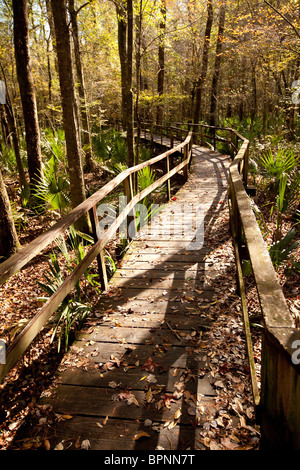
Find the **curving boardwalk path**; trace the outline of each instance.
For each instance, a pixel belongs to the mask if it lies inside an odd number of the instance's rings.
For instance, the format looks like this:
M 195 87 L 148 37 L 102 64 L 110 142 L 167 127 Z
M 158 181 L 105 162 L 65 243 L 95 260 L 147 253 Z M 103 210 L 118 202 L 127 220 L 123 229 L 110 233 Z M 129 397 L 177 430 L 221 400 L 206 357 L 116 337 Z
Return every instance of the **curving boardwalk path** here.
M 119 268 L 111 280 L 108 291 L 100 299 L 95 318 L 80 335 L 60 366 L 56 383 L 41 399 L 42 404 L 51 404 L 53 411 L 62 417 L 49 428 L 47 436 L 52 448 L 61 443 L 66 448 L 75 449 L 86 445 L 93 450 L 186 449 L 204 449 L 202 428 L 218 398 L 216 383 L 218 378 L 211 366 L 213 359 L 210 343 L 215 322 L 213 305 L 220 297 L 220 284 L 226 286 L 229 261 L 217 255 L 222 239 L 230 238 L 227 208 L 227 172 L 231 158 L 201 147 L 194 147 L 190 178 L 154 220 L 153 226 L 144 228 L 132 242 Z M 220 230 L 220 238 L 211 236 L 217 223 Z

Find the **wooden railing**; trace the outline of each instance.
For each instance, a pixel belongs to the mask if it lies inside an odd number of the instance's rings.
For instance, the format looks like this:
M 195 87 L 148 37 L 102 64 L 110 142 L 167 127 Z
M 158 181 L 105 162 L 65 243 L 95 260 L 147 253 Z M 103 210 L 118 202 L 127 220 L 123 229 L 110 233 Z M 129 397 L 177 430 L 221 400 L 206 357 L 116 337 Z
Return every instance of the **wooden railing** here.
M 247 168 L 249 141 L 236 133 L 242 144 L 231 164 L 229 175 L 229 201 L 231 225 L 237 268 L 237 275 L 242 306 L 254 401 L 261 430 L 261 447 L 267 449 L 300 449 L 300 371 L 299 362 L 295 353 L 300 350 L 300 331 L 296 329 L 266 246 L 251 206 L 247 191 Z M 250 260 L 257 290 L 264 324 L 264 330 L 262 340 L 261 367 L 261 377 L 260 392 L 257 382 L 253 355 L 244 281 L 241 267 L 243 258 Z
M 0 364 L 0 382 L 23 355 L 34 339 L 51 317 L 65 298 L 75 286 L 77 282 L 94 260 L 98 259 L 98 269 L 102 288 L 105 290 L 107 286 L 107 277 L 103 251 L 108 242 L 112 239 L 121 225 L 127 220 L 134 218 L 134 207 L 149 194 L 166 183 L 167 187 L 167 197 L 170 198 L 170 181 L 173 176 L 182 170 L 186 181 L 188 177 L 188 171 L 192 149 L 192 135 L 190 132 L 183 142 L 171 149 L 143 163 L 127 169 L 114 178 L 95 193 L 65 216 L 48 230 L 0 265 L 0 286 L 4 283 L 40 253 L 58 237 L 65 233 L 68 228 L 75 223 L 85 214 L 89 214 L 94 236 L 94 243 L 84 258 L 76 267 L 63 283 L 25 327 L 6 348 L 6 359 L 4 364 Z M 99 234 L 99 223 L 97 215 L 97 205 L 110 193 L 122 183 L 124 187 L 124 193 L 127 199 L 127 204 L 115 220 L 104 233 Z M 160 162 L 165 162 L 165 174 L 144 190 L 133 195 L 133 175 L 147 166 L 155 165 Z M 183 152 L 183 157 L 180 163 L 171 169 L 170 157 L 176 152 Z
M 216 150 L 216 142 L 227 142 L 232 157 L 232 161 L 229 171 L 229 187 L 228 198 L 230 213 L 230 221 L 236 262 L 238 289 L 241 301 L 254 404 L 256 410 L 257 422 L 261 428 L 261 449 L 285 449 L 300 450 L 300 330 L 296 328 L 280 285 L 265 243 L 253 212 L 248 194 L 248 177 L 249 141 L 233 129 L 213 127 L 209 132 L 209 143 L 213 142 Z M 264 328 L 262 338 L 260 388 L 258 384 L 253 351 L 244 280 L 242 270 L 242 260 L 250 260 L 259 299 Z M 204 135 L 210 126 L 199 125 L 196 131 L 194 127 L 194 137 L 197 133 L 202 145 L 208 145 Z M 219 129 L 223 135 L 220 141 L 217 136 Z M 227 138 L 223 136 L 227 131 Z
M 228 199 L 230 214 L 230 224 L 235 254 L 238 289 L 241 301 L 243 320 L 253 396 L 253 402 L 255 407 L 257 422 L 260 426 L 262 449 L 281 449 L 300 450 L 300 330 L 296 328 L 280 285 L 265 243 L 253 212 L 248 194 L 249 190 L 248 181 L 249 141 L 233 129 L 200 124 L 189 126 L 189 131 L 193 131 L 193 143 L 199 143 L 204 146 L 209 146 L 216 150 L 219 145 L 228 149 L 232 159 L 229 171 L 229 182 Z M 263 322 L 260 380 L 260 387 L 256 371 L 247 305 L 245 286 L 242 269 L 243 260 L 250 261 L 259 299 Z M 173 138 L 171 127 L 168 132 L 168 137 Z

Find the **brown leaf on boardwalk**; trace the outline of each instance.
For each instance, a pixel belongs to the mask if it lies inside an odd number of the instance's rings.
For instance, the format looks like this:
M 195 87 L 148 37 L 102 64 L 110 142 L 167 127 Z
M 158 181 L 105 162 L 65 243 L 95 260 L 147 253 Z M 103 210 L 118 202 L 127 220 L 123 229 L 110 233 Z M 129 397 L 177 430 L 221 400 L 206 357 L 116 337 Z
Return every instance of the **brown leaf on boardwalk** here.
M 148 433 L 143 431 L 143 432 L 138 433 L 134 435 L 133 439 L 136 440 L 138 440 L 142 438 L 146 438 L 151 437 L 149 433 L 148 435 Z
M 158 366 L 158 364 L 154 363 L 151 357 L 149 357 L 145 362 L 141 368 L 143 370 L 148 370 L 150 372 L 154 372 L 156 366 L 157 368 Z

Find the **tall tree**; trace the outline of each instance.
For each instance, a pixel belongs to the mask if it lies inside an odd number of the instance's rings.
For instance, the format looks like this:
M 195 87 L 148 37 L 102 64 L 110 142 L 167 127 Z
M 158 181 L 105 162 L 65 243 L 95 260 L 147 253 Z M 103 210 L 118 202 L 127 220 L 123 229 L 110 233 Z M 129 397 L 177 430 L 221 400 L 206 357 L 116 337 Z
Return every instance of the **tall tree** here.
M 203 87 L 206 79 L 208 66 L 209 49 L 210 43 L 211 32 L 213 21 L 213 9 L 212 0 L 207 0 L 207 18 L 204 39 L 201 70 L 197 81 L 196 88 L 196 98 L 194 114 L 194 124 L 198 124 L 199 122 L 201 112 L 202 102 Z
M 213 78 L 212 81 L 211 97 L 210 110 L 210 125 L 215 126 L 216 124 L 217 99 L 218 91 L 218 84 L 220 73 L 222 52 L 223 40 L 225 21 L 226 7 L 225 0 L 223 0 L 220 6 L 219 17 L 218 35 L 217 38 L 216 53 Z
M 127 135 L 128 157 L 128 167 L 135 165 L 135 153 L 134 130 L 134 110 L 133 91 L 132 87 L 133 65 L 133 41 L 134 21 L 133 4 L 133 0 L 127 0 L 127 66 L 126 89 L 127 119 Z
M 161 0 L 160 12 L 161 16 L 160 27 L 159 41 L 158 56 L 158 63 L 159 67 L 158 74 L 157 89 L 159 100 L 164 92 L 165 63 L 165 40 L 166 18 L 166 0 Z M 163 116 L 163 107 L 160 102 L 157 107 L 157 116 L 156 120 L 157 124 L 162 124 Z
M 82 8 L 75 10 L 74 0 L 69 0 L 69 9 L 71 21 L 73 42 L 74 46 L 74 53 L 76 70 L 78 85 L 78 90 L 80 105 L 81 126 L 82 136 L 82 144 L 85 148 L 85 167 L 87 171 L 92 169 L 92 146 L 89 121 L 87 108 L 85 84 L 81 56 L 78 24 L 77 17 Z M 86 3 L 82 6 L 85 6 L 89 3 Z
M 23 112 L 26 137 L 28 164 L 28 168 L 31 188 L 35 187 L 37 179 L 42 176 L 42 160 L 40 142 L 40 135 L 37 110 L 35 93 L 33 81 L 29 41 L 28 15 L 27 0 L 12 0 L 14 27 L 14 37 L 15 55 L 17 76 L 19 85 Z
M 71 52 L 71 46 L 70 35 L 67 18 L 66 0 L 52 0 L 51 4 L 55 29 L 56 47 L 61 95 L 62 108 L 63 112 L 63 120 L 65 133 L 68 167 L 70 178 L 70 185 L 72 205 L 74 208 L 86 199 L 81 151 L 80 137 L 78 125 L 78 112 L 76 98 L 75 85 Z M 78 228 L 83 231 L 88 231 L 88 221 L 87 217 L 83 217 L 77 224 Z
M 4 108 L 7 119 L 9 130 L 12 140 L 12 144 L 15 154 L 16 161 L 18 169 L 20 187 L 22 190 L 28 187 L 27 181 L 23 164 L 21 156 L 19 140 L 17 125 L 14 111 L 11 100 L 9 91 L 7 85 L 6 75 L 3 67 L 0 62 L 0 68 L 2 73 L 3 81 L 5 85 L 5 97 Z
M 118 30 L 118 49 L 120 62 L 121 74 L 121 95 L 122 99 L 121 104 L 122 126 L 124 131 L 128 130 L 127 129 L 127 120 L 128 116 L 127 109 L 127 95 L 126 91 L 127 85 L 127 72 L 128 74 L 127 65 L 127 14 L 124 1 L 122 0 L 116 0 L 115 2 L 117 18 Z
M 14 224 L 13 217 L 10 204 L 5 185 L 2 174 L 1 169 L 0 170 L 0 262 L 3 261 L 2 257 L 6 258 L 10 257 L 13 253 L 17 251 L 19 247 L 19 242 L 17 233 Z

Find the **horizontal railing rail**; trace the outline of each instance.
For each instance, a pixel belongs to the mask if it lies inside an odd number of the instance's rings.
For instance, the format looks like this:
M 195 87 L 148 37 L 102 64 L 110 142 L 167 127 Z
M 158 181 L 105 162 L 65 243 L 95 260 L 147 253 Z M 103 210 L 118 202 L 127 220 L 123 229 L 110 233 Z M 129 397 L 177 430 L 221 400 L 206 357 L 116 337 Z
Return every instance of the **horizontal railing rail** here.
M 98 268 L 102 289 L 107 290 L 107 277 L 103 251 L 108 242 L 112 239 L 118 229 L 125 220 L 134 219 L 134 207 L 148 195 L 167 182 L 167 198 L 170 199 L 170 181 L 172 177 L 182 170 L 186 181 L 188 177 L 188 170 L 192 152 L 192 136 L 190 132 L 182 143 L 171 149 L 149 160 L 123 171 L 86 200 L 57 222 L 53 226 L 0 265 L 0 285 L 4 283 L 12 276 L 25 266 L 84 215 L 89 214 L 94 237 L 94 243 L 84 258 L 32 319 L 28 323 L 25 327 L 6 348 L 6 359 L 4 364 L 0 364 L 0 382 L 6 376 L 11 369 L 23 355 L 34 339 L 51 317 L 65 298 L 75 286 L 77 282 L 94 260 L 97 258 Z M 123 182 L 127 204 L 115 220 L 104 233 L 99 233 L 99 223 L 96 206 Z M 133 175 L 147 166 L 152 166 L 165 160 L 165 174 L 156 180 L 149 187 L 133 195 Z M 184 157 L 181 162 L 174 167 L 170 169 L 170 158 L 172 154 L 181 150 Z

